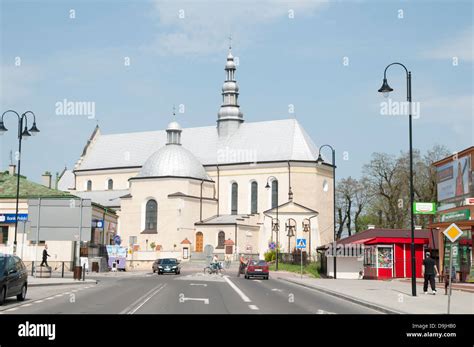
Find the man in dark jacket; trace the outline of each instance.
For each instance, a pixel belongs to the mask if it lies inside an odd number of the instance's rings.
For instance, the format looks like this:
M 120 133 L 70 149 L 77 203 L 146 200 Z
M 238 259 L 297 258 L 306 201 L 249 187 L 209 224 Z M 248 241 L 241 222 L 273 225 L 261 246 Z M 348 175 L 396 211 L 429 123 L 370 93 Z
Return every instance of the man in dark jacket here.
M 423 261 L 422 270 L 424 277 L 424 284 L 423 289 L 425 294 L 427 294 L 428 286 L 428 282 L 429 282 L 434 296 L 436 293 L 435 280 L 435 276 L 440 274 L 439 273 L 436 264 L 435 260 L 431 257 L 429 252 L 427 252 L 426 255 L 425 259 Z
M 43 266 L 49 267 L 48 263 L 47 262 L 47 257 L 51 257 L 50 256 L 47 251 L 48 247 L 49 246 L 45 245 L 45 249 L 43 251 L 42 258 L 42 262 L 40 266 L 42 267 Z

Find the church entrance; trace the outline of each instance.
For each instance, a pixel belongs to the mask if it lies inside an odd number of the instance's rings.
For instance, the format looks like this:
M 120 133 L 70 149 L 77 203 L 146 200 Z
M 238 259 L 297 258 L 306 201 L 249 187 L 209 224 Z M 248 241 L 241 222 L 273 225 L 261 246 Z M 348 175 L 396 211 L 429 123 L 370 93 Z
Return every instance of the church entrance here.
M 196 234 L 195 251 L 196 252 L 203 252 L 203 233 L 201 232 L 197 232 Z

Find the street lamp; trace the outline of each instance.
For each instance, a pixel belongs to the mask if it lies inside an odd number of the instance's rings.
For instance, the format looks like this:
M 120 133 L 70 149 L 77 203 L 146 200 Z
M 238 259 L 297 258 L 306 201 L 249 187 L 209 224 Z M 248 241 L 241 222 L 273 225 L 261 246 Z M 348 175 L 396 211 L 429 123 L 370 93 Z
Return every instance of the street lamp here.
M 279 244 L 278 246 L 279 239 L 278 241 L 279 233 L 279 225 L 280 227 L 278 216 L 278 192 L 277 190 L 276 213 L 276 223 L 272 217 L 272 232 L 275 231 L 276 235 L 276 256 L 275 271 L 278 271 L 278 261 L 279 263 L 278 256 L 278 250 Z M 270 179 L 277 181 L 278 181 L 276 177 L 272 176 L 271 176 L 267 178 L 267 183 L 265 187 L 266 189 L 270 189 L 271 188 L 269 182 Z
M 36 125 L 36 119 L 35 114 L 31 111 L 26 111 L 20 116 L 16 111 L 12 110 L 6 110 L 2 115 L 0 121 L 0 135 L 2 135 L 8 130 L 4 124 L 4 116 L 9 113 L 13 113 L 17 116 L 18 120 L 18 138 L 19 142 L 18 157 L 18 170 L 17 175 L 16 198 L 15 228 L 14 241 L 13 254 L 16 255 L 17 243 L 18 216 L 19 202 L 20 172 L 21 174 L 21 145 L 23 137 L 26 141 L 32 134 L 33 136 L 40 132 Z M 33 123 L 32 127 L 28 131 L 27 115 L 33 115 Z
M 322 146 L 319 149 L 319 153 L 318 158 L 315 162 L 319 165 L 323 165 L 321 164 L 325 163 L 321 155 L 321 149 L 325 147 L 331 148 L 332 154 L 333 177 L 333 206 L 334 210 L 333 215 L 334 237 L 334 242 L 336 242 L 337 235 L 336 228 L 336 179 L 335 172 L 336 168 L 335 157 L 335 149 L 331 146 L 327 144 Z M 336 264 L 337 266 L 336 257 L 336 251 L 337 250 L 333 249 L 333 255 L 334 279 L 336 279 Z
M 414 195 L 413 172 L 413 161 L 412 138 L 412 107 L 411 84 L 411 73 L 402 63 L 395 62 L 390 64 L 385 68 L 384 73 L 383 83 L 381 88 L 377 91 L 383 93 L 387 97 L 389 93 L 394 90 L 388 85 L 386 74 L 388 68 L 393 65 L 398 65 L 404 68 L 406 73 L 407 87 L 407 99 L 409 106 L 409 140 L 410 184 L 410 211 L 411 233 L 411 270 L 412 274 L 411 278 L 412 286 L 412 296 L 416 296 L 416 268 L 415 247 L 414 216 L 413 211 Z

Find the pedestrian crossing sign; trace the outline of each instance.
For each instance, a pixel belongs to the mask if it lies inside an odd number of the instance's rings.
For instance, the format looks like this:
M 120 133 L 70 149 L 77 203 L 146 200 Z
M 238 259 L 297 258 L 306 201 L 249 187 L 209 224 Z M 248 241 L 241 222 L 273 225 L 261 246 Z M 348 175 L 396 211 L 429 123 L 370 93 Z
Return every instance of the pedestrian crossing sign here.
M 301 239 L 297 239 L 296 246 L 297 249 L 302 249 L 306 248 L 306 239 L 302 238 Z

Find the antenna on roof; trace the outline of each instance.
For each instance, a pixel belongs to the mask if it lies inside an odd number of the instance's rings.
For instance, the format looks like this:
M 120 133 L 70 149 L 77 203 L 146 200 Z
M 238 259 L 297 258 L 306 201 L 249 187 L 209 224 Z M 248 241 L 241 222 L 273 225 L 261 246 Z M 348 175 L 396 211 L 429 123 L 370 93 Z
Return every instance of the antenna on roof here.
M 232 48 L 232 35 L 229 35 L 228 40 L 229 38 L 229 50 L 233 49 Z

